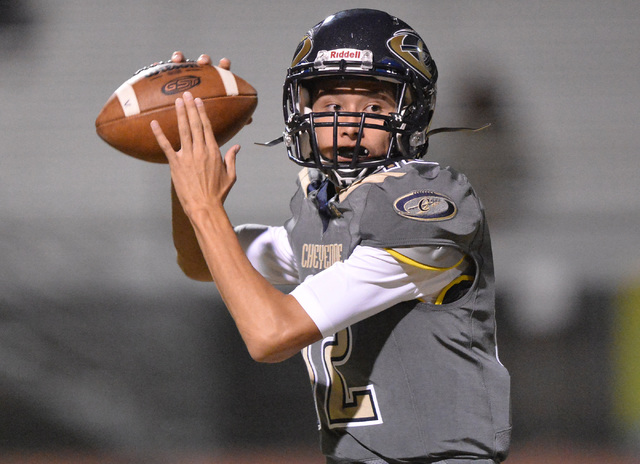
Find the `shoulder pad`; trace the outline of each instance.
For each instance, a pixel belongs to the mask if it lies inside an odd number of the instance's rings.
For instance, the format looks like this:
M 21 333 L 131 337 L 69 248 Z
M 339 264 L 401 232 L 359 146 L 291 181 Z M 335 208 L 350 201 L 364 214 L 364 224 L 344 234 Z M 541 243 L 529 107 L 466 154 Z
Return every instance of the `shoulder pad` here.
M 481 205 L 465 176 L 445 168 L 436 168 L 426 165 L 409 165 L 399 171 L 405 175 L 398 177 L 386 175 L 382 183 L 370 185 L 362 202 L 363 210 L 359 224 L 363 244 L 376 247 L 387 248 L 418 246 L 456 245 L 463 250 L 468 250 L 478 231 L 482 229 L 484 217 Z

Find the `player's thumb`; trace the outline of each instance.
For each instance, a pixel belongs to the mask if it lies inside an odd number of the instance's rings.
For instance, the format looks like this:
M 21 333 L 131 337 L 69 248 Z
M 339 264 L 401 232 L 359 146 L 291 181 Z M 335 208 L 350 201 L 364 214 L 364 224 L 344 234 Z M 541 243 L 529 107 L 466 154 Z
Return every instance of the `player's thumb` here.
M 228 174 L 235 177 L 236 173 L 236 161 L 237 155 L 241 148 L 240 144 L 236 144 L 229 149 L 225 155 L 224 159 L 226 168 Z

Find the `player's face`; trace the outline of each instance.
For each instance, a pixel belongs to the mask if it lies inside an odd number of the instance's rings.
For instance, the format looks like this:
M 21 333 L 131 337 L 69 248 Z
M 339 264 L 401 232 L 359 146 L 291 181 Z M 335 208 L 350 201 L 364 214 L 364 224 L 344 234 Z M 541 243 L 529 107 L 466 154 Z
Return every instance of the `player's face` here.
M 331 80 L 320 83 L 314 90 L 312 112 L 353 112 L 386 115 L 396 111 L 395 94 L 395 86 L 389 83 L 367 80 Z M 360 144 L 361 148 L 358 154 L 359 159 L 374 159 L 386 156 L 390 141 L 390 134 L 384 130 L 364 128 Z M 353 150 L 356 145 L 359 131 L 359 127 L 339 126 L 337 136 L 338 162 L 349 162 L 354 155 Z M 316 133 L 319 150 L 325 159 L 332 160 L 334 152 L 334 127 L 316 127 Z M 340 117 L 339 121 L 360 123 L 360 118 L 354 117 Z M 382 120 L 368 118 L 366 124 L 373 124 L 382 125 Z M 324 118 L 316 118 L 316 122 L 333 122 L 333 116 Z

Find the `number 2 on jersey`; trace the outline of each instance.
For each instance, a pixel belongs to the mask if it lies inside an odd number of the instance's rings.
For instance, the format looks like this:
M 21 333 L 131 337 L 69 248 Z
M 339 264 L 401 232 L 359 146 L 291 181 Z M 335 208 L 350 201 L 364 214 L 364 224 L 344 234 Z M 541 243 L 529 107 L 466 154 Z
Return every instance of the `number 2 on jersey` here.
M 353 341 L 351 329 L 347 328 L 330 337 L 324 339 L 321 344 L 322 355 L 321 366 L 316 366 L 310 357 L 311 346 L 302 351 L 317 398 L 317 407 L 322 409 L 330 428 L 353 426 L 362 426 L 382 423 L 373 385 L 357 386 L 349 385 L 348 379 L 344 376 L 342 371 L 348 371 L 342 367 L 347 365 L 350 359 Z M 317 395 L 323 389 L 325 395 Z

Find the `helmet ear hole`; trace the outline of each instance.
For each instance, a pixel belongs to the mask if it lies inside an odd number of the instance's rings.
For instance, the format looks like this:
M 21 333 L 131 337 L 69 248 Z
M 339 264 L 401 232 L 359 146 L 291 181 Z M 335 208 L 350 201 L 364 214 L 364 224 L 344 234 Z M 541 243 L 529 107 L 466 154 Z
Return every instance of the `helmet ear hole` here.
M 314 156 L 313 155 L 314 150 L 312 148 L 310 140 L 310 136 L 308 132 L 301 132 L 299 138 L 300 147 L 299 147 L 302 158 L 306 161 L 313 160 Z
M 310 91 L 303 85 L 299 85 L 299 106 L 298 111 L 303 114 L 307 114 L 311 112 L 311 108 L 312 104 Z

